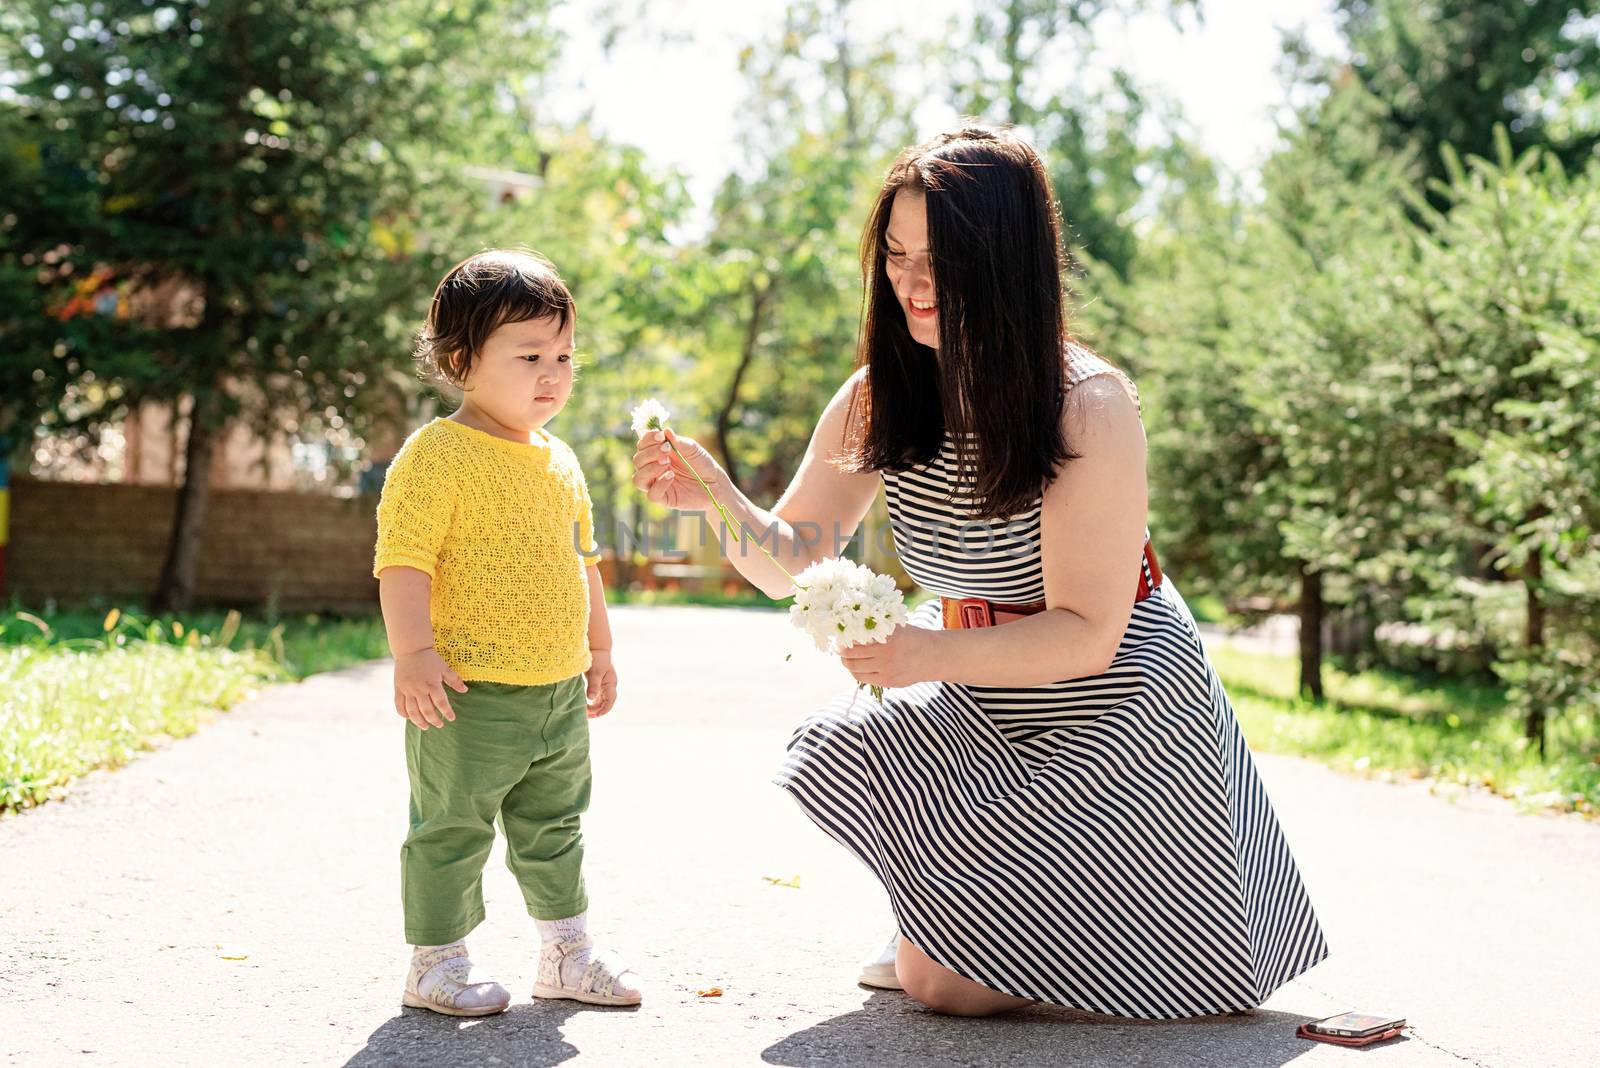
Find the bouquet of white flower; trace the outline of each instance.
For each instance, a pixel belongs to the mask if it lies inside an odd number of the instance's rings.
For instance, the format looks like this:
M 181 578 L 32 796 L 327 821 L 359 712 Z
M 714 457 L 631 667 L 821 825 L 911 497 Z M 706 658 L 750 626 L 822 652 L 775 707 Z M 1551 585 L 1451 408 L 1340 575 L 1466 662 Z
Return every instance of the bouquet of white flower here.
M 908 618 L 903 595 L 891 577 L 876 573 L 864 565 L 840 558 L 828 558 L 805 568 L 796 579 L 796 595 L 789 611 L 790 622 L 810 635 L 819 650 L 837 653 L 841 648 L 869 642 L 881 643 Z M 875 698 L 882 698 L 882 687 L 873 684 L 870 689 Z
M 798 576 L 790 573 L 757 540 L 756 545 L 793 582 L 796 591 L 789 612 L 791 623 L 811 636 L 819 650 L 830 653 L 855 644 L 884 641 L 908 618 L 903 595 L 891 577 L 874 572 L 864 565 L 833 556 L 806 567 Z M 637 438 L 649 430 L 665 430 L 670 413 L 655 398 L 649 398 L 632 411 L 632 428 Z M 668 439 L 674 452 L 699 482 L 729 529 L 742 541 L 743 532 L 711 491 L 709 486 Z M 881 699 L 883 687 L 874 685 L 868 687 L 876 698 Z

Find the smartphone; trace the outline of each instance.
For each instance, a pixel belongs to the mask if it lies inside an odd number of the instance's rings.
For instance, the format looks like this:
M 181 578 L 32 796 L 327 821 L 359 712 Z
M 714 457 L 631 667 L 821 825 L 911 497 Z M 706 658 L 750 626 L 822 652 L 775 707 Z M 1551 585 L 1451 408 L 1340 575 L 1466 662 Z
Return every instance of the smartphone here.
M 1308 1030 L 1321 1034 L 1350 1038 L 1364 1038 L 1405 1026 L 1405 1019 L 1367 1013 L 1347 1012 L 1304 1025 Z

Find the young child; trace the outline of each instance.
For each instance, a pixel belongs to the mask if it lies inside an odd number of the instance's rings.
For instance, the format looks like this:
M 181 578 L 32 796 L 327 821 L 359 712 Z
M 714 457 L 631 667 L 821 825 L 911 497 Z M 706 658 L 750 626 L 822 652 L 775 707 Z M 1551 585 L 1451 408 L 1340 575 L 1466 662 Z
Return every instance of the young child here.
M 380 503 L 374 567 L 394 666 L 394 710 L 404 717 L 411 825 L 401 853 L 405 934 L 414 948 L 402 1003 L 462 1017 L 505 1010 L 510 996 L 499 983 L 474 981 L 463 938 L 484 919 L 481 878 L 498 818 L 507 840 L 507 859 L 543 941 L 534 996 L 609 1005 L 638 1005 L 643 994 L 636 973 L 594 948 L 587 933 L 580 816 L 591 798 L 587 719 L 607 714 L 616 700 L 616 677 L 586 482 L 572 449 L 543 428 L 565 405 L 573 385 L 574 301 L 552 264 L 532 252 L 493 250 L 470 257 L 450 270 L 438 285 L 417 349 L 422 366 L 463 390 L 460 409 L 412 433 L 388 469 Z

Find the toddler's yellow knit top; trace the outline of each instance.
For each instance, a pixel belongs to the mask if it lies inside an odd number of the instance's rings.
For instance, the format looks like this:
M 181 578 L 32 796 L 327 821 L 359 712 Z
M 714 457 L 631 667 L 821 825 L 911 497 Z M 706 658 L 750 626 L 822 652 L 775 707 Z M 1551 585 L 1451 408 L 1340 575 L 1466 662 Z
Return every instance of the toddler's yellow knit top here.
M 421 427 L 409 437 L 388 468 L 379 506 L 374 575 L 391 566 L 413 567 L 432 576 L 431 613 L 436 651 L 464 679 L 527 685 L 557 682 L 587 670 L 591 663 L 587 637 L 589 606 L 585 566 L 600 560 L 593 538 L 592 507 L 578 459 L 566 443 L 541 429 L 528 443 L 510 441 L 441 417 Z

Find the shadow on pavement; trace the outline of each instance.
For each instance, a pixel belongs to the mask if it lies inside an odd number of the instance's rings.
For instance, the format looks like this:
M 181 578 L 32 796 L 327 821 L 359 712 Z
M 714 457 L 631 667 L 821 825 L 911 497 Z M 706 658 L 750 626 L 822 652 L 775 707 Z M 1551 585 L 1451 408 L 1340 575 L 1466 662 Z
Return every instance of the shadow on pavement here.
M 1100 1016 L 1053 1006 L 1040 1006 L 994 1018 L 960 1019 L 932 1013 L 901 994 L 881 993 L 872 995 L 861 1009 L 788 1036 L 762 1052 L 765 1063 L 803 1068 L 822 1065 L 921 1065 L 933 1063 L 988 1065 L 1072 1064 L 1075 1068 L 1117 1068 L 1137 1064 L 1227 1065 L 1231 1068 L 1278 1068 L 1313 1050 L 1316 1044 L 1295 1036 L 1295 1028 L 1312 1017 L 1272 1011 L 1178 1021 L 1142 1021 Z
M 346 1068 L 375 1068 L 379 1066 L 414 1065 L 441 1068 L 495 1064 L 533 1068 L 557 1065 L 576 1056 L 579 1051 L 562 1037 L 563 1024 L 576 1013 L 590 1011 L 630 1011 L 596 1008 L 569 1002 L 515 1003 L 502 1014 L 474 1019 L 449 1017 L 423 1009 L 405 1008 L 370 1034 L 364 1047 L 346 1062 Z

